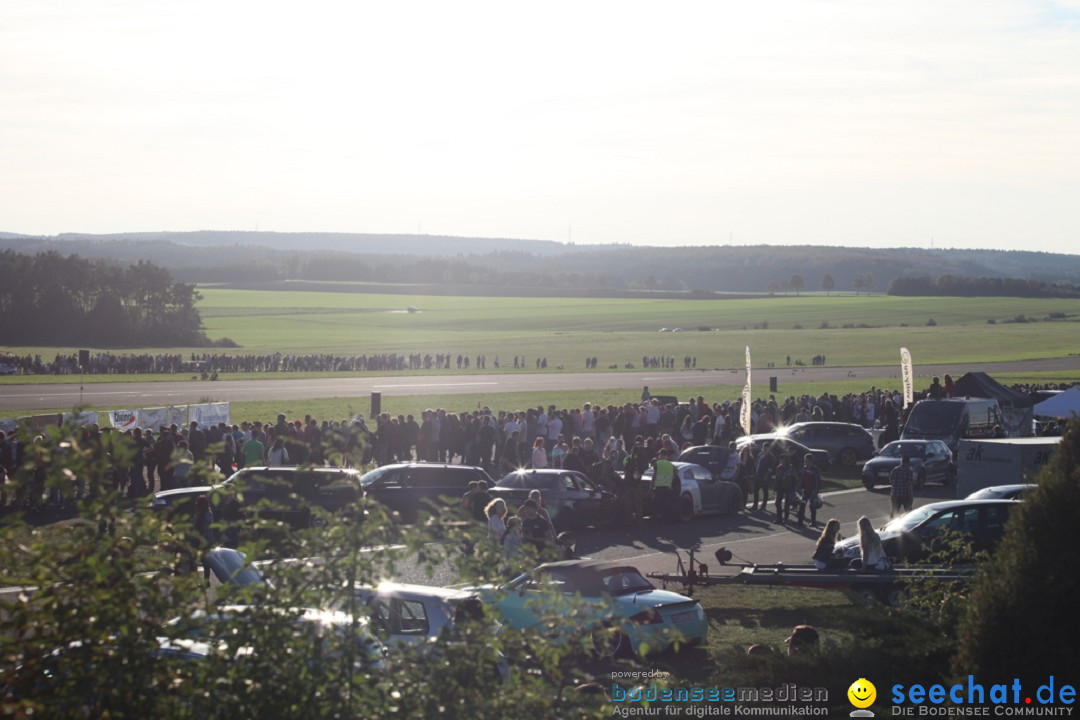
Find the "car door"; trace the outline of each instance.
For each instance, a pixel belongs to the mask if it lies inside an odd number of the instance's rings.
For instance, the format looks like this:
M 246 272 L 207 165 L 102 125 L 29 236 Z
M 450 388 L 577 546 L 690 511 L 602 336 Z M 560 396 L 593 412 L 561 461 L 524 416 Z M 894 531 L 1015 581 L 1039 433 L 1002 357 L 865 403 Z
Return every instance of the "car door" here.
M 1012 506 L 1008 504 L 995 504 L 980 507 L 980 523 L 975 542 L 975 550 L 991 551 L 997 545 L 1004 533 L 1005 528 Z
M 405 469 L 401 468 L 384 474 L 368 487 L 367 493 L 390 510 L 404 514 L 407 504 L 405 478 Z
M 561 614 L 563 603 L 560 596 L 573 595 L 574 589 L 569 577 L 564 573 L 552 571 L 541 573 L 533 572 L 518 585 L 507 590 L 497 607 L 509 626 L 519 629 L 531 628 L 541 624 L 544 620 Z
M 691 477 L 697 484 L 699 489 L 701 506 L 698 512 L 707 513 L 718 512 L 720 508 L 720 483 L 709 469 L 698 466 L 690 466 L 686 469 Z
M 578 493 L 578 498 L 575 502 L 575 511 L 583 522 L 589 524 L 595 524 L 605 519 L 606 509 L 601 489 L 597 486 L 586 476 L 577 475 L 573 477 L 577 481 Z
M 939 441 L 932 441 L 926 444 L 926 457 L 923 464 L 927 480 L 934 479 L 944 482 L 947 476 L 949 460 L 951 454 L 945 444 Z

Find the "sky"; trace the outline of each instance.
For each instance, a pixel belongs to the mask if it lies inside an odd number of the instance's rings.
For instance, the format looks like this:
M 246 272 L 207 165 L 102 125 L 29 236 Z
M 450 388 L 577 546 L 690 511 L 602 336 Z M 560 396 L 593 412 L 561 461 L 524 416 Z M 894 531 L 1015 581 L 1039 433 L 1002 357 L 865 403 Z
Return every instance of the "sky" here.
M 0 231 L 24 233 L 245 230 L 413 233 L 655 245 L 806 244 L 1021 249 L 1076 253 L 1080 247 L 1080 1 L 812 0 L 673 2 L 416 2 L 225 0 L 3 0 L 0 4 Z

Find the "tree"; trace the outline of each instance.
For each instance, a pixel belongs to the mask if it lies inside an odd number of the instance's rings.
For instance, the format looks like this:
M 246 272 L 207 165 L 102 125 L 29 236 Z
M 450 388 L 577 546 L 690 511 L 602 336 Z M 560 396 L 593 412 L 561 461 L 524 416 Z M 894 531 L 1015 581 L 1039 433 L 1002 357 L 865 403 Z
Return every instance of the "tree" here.
M 607 631 L 580 633 L 559 644 L 538 631 L 506 628 L 492 634 L 493 617 L 481 606 L 479 618 L 455 625 L 452 638 L 433 647 L 369 656 L 361 640 L 376 622 L 356 601 L 356 584 L 375 585 L 399 564 L 448 567 L 473 584 L 497 581 L 503 561 L 500 549 L 486 541 L 486 525 L 462 532 L 456 508 L 404 527 L 374 502 L 330 515 L 311 509 L 326 524 L 297 531 L 256 514 L 241 521 L 246 538 L 241 549 L 253 560 L 282 541 L 300 557 L 319 557 L 320 562 L 275 564 L 265 569 L 274 586 L 202 588 L 202 573 L 184 570 L 203 551 L 188 517 L 172 518 L 128 502 L 114 491 L 113 474 L 130 463 L 135 449 L 127 436 L 66 428 L 48 428 L 39 443 L 23 427 L 20 439 L 26 443 L 10 487 L 25 500 L 56 492 L 77 501 L 78 521 L 46 533 L 9 514 L 0 537 L 0 564 L 6 581 L 23 585 L 22 597 L 0 605 L 0 648 L 3 685 L 0 710 L 5 716 L 222 718 L 243 717 L 438 717 L 442 718 L 611 717 L 602 695 L 574 692 L 574 686 L 590 678 L 569 659 Z M 358 430 L 329 432 L 323 452 L 332 463 L 361 462 L 362 441 Z M 581 628 L 584 604 L 555 593 L 543 599 L 543 621 Z M 299 624 L 300 608 L 343 608 L 334 624 Z M 199 463 L 192 470 L 205 483 L 221 478 Z M 491 679 L 503 653 L 510 671 L 503 681 Z M 466 541 L 475 549 L 469 556 L 459 550 Z M 364 548 L 388 548 L 374 554 Z
M 797 297 L 800 291 L 805 287 L 805 281 L 802 275 L 798 274 L 793 274 L 789 281 L 789 286 L 796 291 Z
M 827 291 L 827 297 L 835 287 L 835 280 L 831 274 L 826 273 L 822 279 L 821 288 Z
M 1076 612 L 1075 602 L 1080 595 L 1080 556 L 1072 550 L 1076 508 L 1080 506 L 1080 421 L 1073 421 L 1038 482 L 1038 489 L 1013 509 L 1002 540 L 991 561 L 982 565 L 960 626 L 956 664 L 960 672 L 982 678 L 1013 677 L 1021 667 L 1026 677 L 1046 680 L 1051 676 L 1075 675 L 1080 659 L 1075 643 L 1080 636 L 1080 613 Z

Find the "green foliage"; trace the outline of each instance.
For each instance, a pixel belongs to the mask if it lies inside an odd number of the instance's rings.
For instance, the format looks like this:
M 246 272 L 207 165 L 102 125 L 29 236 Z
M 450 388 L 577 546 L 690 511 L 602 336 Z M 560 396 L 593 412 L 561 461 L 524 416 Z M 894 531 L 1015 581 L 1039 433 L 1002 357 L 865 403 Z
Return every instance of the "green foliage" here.
M 200 298 L 194 286 L 174 282 L 168 271 L 146 261 L 123 268 L 73 255 L 66 257 L 55 251 L 30 256 L 7 250 L 0 252 L 0 335 L 8 342 L 35 343 L 92 343 L 99 346 L 135 345 L 178 346 L 203 344 L 206 339 L 200 331 L 201 319 L 195 304 Z
M 297 717 L 410 718 L 602 717 L 599 698 L 574 691 L 587 678 L 571 659 L 582 644 L 550 642 L 544 633 L 505 630 L 493 635 L 491 616 L 463 623 L 433 647 L 389 652 L 384 659 L 369 639 L 375 627 L 351 590 L 358 584 L 373 586 L 402 567 L 427 569 L 450 564 L 462 580 L 491 581 L 504 570 L 499 552 L 474 535 L 468 542 L 478 549 L 469 556 L 460 552 L 465 536 L 455 513 L 430 516 L 413 527 L 404 527 L 374 504 L 327 517 L 328 525 L 293 532 L 258 516 L 247 519 L 250 541 L 241 548 L 250 557 L 262 557 L 285 539 L 306 562 L 275 563 L 268 571 L 275 586 L 204 588 L 201 573 L 186 570 L 204 551 L 186 517 L 168 518 L 143 507 L 129 507 L 111 491 L 110 474 L 132 451 L 121 436 L 107 432 L 98 442 L 67 428 L 50 430 L 43 442 L 32 444 L 15 480 L 25 494 L 82 488 L 77 511 L 89 526 L 68 534 L 28 532 L 23 519 L 10 519 L 0 532 L 0 567 L 19 566 L 29 588 L 0 604 L 0 713 L 39 717 L 293 718 Z M 336 438 L 326 452 L 342 461 L 361 448 L 355 438 Z M 575 607 L 563 605 L 549 623 L 574 627 Z M 305 608 L 335 609 L 320 622 L 301 621 Z M 495 678 L 501 651 L 510 669 L 505 681 Z
M 991 561 L 981 568 L 959 630 L 956 664 L 957 672 L 991 678 L 1011 677 L 1019 667 L 1031 677 L 1074 674 L 1080 666 L 1077 640 L 1080 636 L 1080 615 L 1076 611 L 1076 600 L 1080 595 L 1080 557 L 1073 549 L 1076 508 L 1080 507 L 1080 421 L 1073 420 L 1048 466 L 1038 478 L 1038 489 L 1033 493 L 1025 493 L 1023 504 L 1012 512 L 1004 537 Z

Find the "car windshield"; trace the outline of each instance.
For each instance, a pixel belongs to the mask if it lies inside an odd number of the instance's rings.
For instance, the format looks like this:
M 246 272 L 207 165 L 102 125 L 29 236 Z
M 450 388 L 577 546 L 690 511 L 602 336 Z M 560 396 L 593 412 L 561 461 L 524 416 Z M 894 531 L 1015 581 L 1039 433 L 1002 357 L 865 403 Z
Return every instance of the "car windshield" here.
M 897 441 L 888 444 L 879 453 L 881 457 L 895 458 L 899 458 L 906 454 L 911 458 L 920 458 L 924 457 L 927 446 L 923 443 Z
M 604 574 L 601 578 L 602 592 L 615 596 L 653 590 L 654 586 L 635 570 L 621 569 Z
M 891 521 L 882 528 L 882 532 L 906 532 L 911 530 L 936 513 L 932 506 L 925 506 L 913 510 Z
M 959 424 L 964 407 L 963 403 L 946 401 L 921 401 L 914 406 L 904 431 L 924 435 L 950 435 Z
M 378 480 L 385 475 L 391 472 L 392 468 L 388 467 L 381 467 L 383 468 L 378 468 L 367 473 L 360 478 L 361 485 L 366 488 Z

